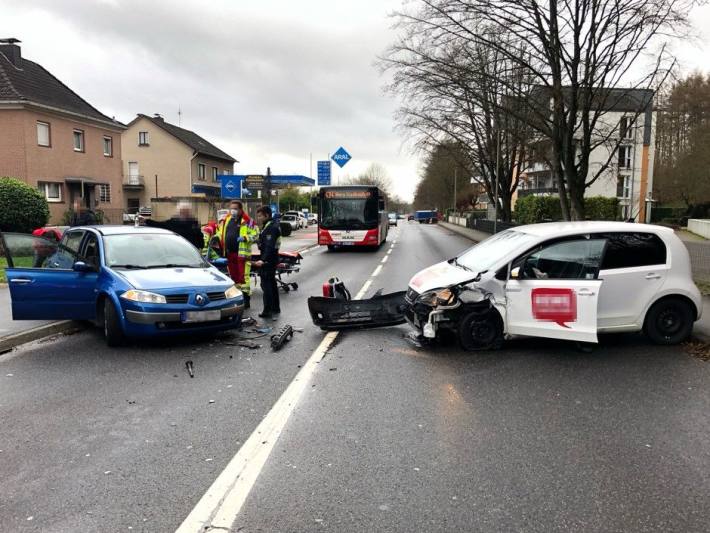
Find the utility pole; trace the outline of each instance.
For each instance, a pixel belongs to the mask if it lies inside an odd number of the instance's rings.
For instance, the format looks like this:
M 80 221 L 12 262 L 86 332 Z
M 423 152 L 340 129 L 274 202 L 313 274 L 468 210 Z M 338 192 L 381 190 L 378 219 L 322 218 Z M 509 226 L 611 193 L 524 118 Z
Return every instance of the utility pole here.
M 494 182 L 495 183 L 494 188 L 494 234 L 498 233 L 497 232 L 498 206 L 498 188 L 500 168 L 500 131 L 496 129 L 497 142 L 496 161 L 496 172 Z
M 454 188 L 453 207 L 454 215 L 456 215 L 456 209 L 457 189 L 457 168 L 455 165 L 454 172 Z

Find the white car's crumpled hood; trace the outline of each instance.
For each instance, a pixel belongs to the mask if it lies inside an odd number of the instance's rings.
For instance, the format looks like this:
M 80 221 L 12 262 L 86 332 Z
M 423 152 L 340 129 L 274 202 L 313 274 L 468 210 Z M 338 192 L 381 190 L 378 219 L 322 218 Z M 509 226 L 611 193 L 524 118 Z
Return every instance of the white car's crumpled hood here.
M 408 286 L 420 294 L 429 290 L 452 286 L 473 279 L 476 274 L 459 267 L 457 267 L 445 261 L 440 263 L 433 265 L 419 272 L 411 278 Z

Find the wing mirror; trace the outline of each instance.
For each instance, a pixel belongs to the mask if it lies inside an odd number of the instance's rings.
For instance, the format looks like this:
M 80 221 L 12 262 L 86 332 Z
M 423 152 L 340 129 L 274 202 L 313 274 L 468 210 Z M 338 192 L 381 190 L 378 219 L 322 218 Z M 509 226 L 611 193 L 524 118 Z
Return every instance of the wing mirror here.
M 520 267 L 514 267 L 510 272 L 510 278 L 513 279 L 519 279 L 520 275 Z
M 72 270 L 76 272 L 90 272 L 94 271 L 94 268 L 90 265 L 86 263 L 83 261 L 76 261 L 73 265 Z

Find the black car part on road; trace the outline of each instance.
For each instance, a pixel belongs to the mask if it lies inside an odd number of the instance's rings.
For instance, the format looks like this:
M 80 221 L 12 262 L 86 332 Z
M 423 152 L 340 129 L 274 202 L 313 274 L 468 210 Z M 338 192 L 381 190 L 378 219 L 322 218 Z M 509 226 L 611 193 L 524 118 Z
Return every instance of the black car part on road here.
M 309 297 L 308 302 L 309 311 L 314 324 L 324 330 L 357 329 L 393 326 L 405 323 L 404 310 L 406 305 L 405 300 L 405 290 L 384 295 L 377 295 L 372 298 L 360 300 L 350 300 L 322 297 Z

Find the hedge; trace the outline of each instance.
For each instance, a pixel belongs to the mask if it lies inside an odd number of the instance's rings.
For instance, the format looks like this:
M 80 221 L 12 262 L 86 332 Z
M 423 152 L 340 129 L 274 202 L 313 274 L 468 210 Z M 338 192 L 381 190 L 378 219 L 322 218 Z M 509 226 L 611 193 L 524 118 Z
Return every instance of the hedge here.
M 17 179 L 3 176 L 0 180 L 0 231 L 11 232 L 29 233 L 35 229 L 46 225 L 50 216 L 48 204 L 43 195 L 36 189 Z
M 530 224 L 551 221 L 558 221 L 563 220 L 559 196 L 527 196 L 518 199 L 515 206 L 515 220 L 522 224 Z M 585 198 L 585 218 L 589 220 L 616 220 L 618 216 L 618 199 L 598 196 Z

